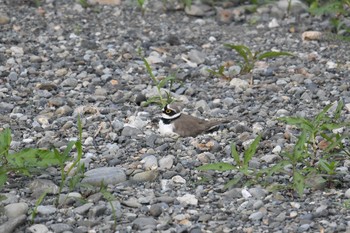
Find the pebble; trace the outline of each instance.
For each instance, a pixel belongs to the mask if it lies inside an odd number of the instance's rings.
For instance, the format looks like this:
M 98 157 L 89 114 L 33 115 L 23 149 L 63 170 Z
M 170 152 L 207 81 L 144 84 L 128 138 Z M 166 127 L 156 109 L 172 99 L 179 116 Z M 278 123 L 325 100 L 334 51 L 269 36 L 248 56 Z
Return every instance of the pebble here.
M 150 170 L 148 171 L 140 172 L 134 175 L 131 179 L 133 181 L 138 182 L 142 182 L 153 181 L 157 178 L 158 174 L 159 173 L 155 170 Z
M 192 205 L 195 206 L 198 204 L 198 200 L 195 196 L 195 195 L 190 194 L 186 194 L 180 197 L 177 197 L 177 199 L 180 203 L 181 204 L 184 206 Z
M 49 226 L 55 233 L 68 232 L 66 231 L 71 231 L 72 227 L 70 225 L 63 223 L 54 223 L 56 224 L 52 224 Z
M 44 179 L 35 179 L 29 184 L 29 188 L 32 192 L 32 196 L 35 198 L 38 198 L 45 192 L 49 194 L 57 194 L 59 189 L 59 188 L 53 181 Z
M 150 217 L 137 217 L 132 223 L 134 229 L 137 230 L 142 230 L 147 229 L 154 230 L 156 227 L 157 222 L 154 218 Z
M 50 215 L 54 214 L 57 210 L 54 206 L 47 206 L 39 205 L 37 208 L 37 213 L 41 215 Z
M 49 233 L 49 229 L 43 224 L 34 224 L 27 228 L 28 232 L 33 233 Z
M 249 216 L 249 220 L 250 219 L 254 221 L 261 220 L 264 216 L 264 214 L 262 212 L 258 211 L 258 212 L 253 213 Z
M 28 205 L 25 203 L 12 203 L 14 204 L 9 204 L 4 207 L 5 215 L 10 218 L 14 218 L 22 215 L 27 214 L 28 210 Z
M 106 185 L 111 184 L 117 184 L 126 181 L 126 176 L 123 170 L 123 169 L 116 167 L 102 167 L 100 168 L 96 168 L 85 172 L 84 176 L 85 176 L 82 181 L 82 183 L 87 183 L 92 185 L 99 186 L 102 182 Z
M 141 162 L 143 165 L 144 169 L 148 170 L 149 169 L 154 169 L 158 167 L 158 162 L 157 158 L 153 155 L 149 155 L 145 157 L 141 160 Z
M 25 223 L 27 216 L 25 215 L 20 215 L 20 216 L 13 218 L 9 219 L 8 221 L 1 225 L 0 226 L 0 232 L 5 233 L 11 233 L 15 231 L 15 229 Z
M 166 170 L 171 169 L 174 163 L 174 156 L 171 155 L 167 155 L 167 156 L 160 159 L 159 162 L 159 169 L 162 170 Z
M 237 78 L 233 78 L 230 82 L 230 86 L 235 87 L 233 88 L 246 89 L 249 87 L 249 83 L 247 81 Z

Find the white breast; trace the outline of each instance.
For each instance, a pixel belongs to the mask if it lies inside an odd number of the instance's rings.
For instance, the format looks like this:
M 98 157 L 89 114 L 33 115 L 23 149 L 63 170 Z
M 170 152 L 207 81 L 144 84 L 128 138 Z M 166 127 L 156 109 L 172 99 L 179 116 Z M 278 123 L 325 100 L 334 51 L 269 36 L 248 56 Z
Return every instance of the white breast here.
M 177 133 L 174 133 L 174 129 L 172 124 L 164 124 L 162 120 L 160 120 L 159 123 L 159 130 L 160 134 L 165 135 L 171 136 L 175 134 Z

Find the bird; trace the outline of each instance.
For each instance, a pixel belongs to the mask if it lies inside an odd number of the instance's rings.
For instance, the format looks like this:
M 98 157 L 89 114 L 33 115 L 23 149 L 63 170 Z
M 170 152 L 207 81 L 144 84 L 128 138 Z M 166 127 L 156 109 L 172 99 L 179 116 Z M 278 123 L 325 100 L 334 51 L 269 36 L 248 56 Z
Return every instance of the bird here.
M 230 122 L 232 119 L 227 118 L 215 120 L 206 120 L 182 113 L 180 107 L 175 104 L 167 104 L 163 109 L 161 117 L 159 123 L 159 131 L 161 135 L 187 137 L 194 137 L 200 134 L 213 130 L 217 126 L 221 124 Z

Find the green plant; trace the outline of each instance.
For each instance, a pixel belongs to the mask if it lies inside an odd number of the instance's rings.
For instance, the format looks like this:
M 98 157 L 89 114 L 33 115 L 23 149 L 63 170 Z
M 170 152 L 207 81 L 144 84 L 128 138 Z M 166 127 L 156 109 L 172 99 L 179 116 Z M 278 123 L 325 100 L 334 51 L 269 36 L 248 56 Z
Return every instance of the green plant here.
M 159 105 L 162 109 L 165 105 L 171 103 L 175 101 L 171 94 L 171 90 L 173 85 L 175 82 L 179 82 L 175 76 L 174 75 L 170 75 L 162 79 L 158 80 L 153 73 L 152 69 L 146 58 L 141 55 L 141 50 L 139 50 L 139 53 L 142 58 L 143 61 L 146 68 L 147 72 L 155 85 L 157 89 L 158 95 L 148 98 L 146 102 L 145 101 L 144 106 L 147 106 L 154 103 Z M 167 85 L 169 85 L 168 91 L 165 91 L 166 97 L 163 97 L 162 89 Z
M 320 0 L 315 0 L 310 3 L 310 5 L 309 10 L 311 14 L 316 15 L 329 15 L 330 17 L 330 22 L 332 26 L 333 26 L 332 31 L 338 34 L 348 36 L 350 35 L 350 28 L 344 23 L 344 19 L 350 15 L 350 0 L 341 0 L 323 1 L 322 4 Z
M 114 220 L 114 225 L 113 227 L 116 231 L 117 223 L 117 213 L 114 204 L 113 206 L 113 202 L 116 198 L 108 191 L 106 186 L 102 184 L 100 190 L 100 192 L 104 198 L 105 199 L 107 200 L 111 207 L 112 211 L 113 218 Z
M 8 177 L 8 173 L 13 172 L 28 176 L 30 176 L 33 172 L 37 172 L 41 169 L 46 168 L 50 166 L 55 166 L 66 160 L 57 158 L 53 150 L 46 149 L 42 149 L 30 148 L 23 149 L 17 152 L 10 152 L 10 146 L 12 139 L 11 134 L 11 130 L 7 128 L 0 133 L 0 190 L 6 182 Z
M 252 52 L 251 49 L 244 45 L 224 44 L 224 46 L 231 49 L 236 51 L 243 59 L 243 63 L 240 63 L 240 68 L 239 74 L 243 74 L 242 75 L 251 73 L 251 72 L 254 67 L 256 62 L 267 58 L 273 58 L 281 56 L 292 56 L 294 55 L 288 52 L 281 52 L 273 51 L 263 52 L 259 51 L 255 52 Z M 210 70 L 208 71 L 212 73 L 226 78 L 228 77 L 224 75 L 224 66 L 221 66 L 218 71 L 214 71 Z M 253 78 L 251 75 L 251 84 L 253 84 Z
M 332 106 L 331 104 L 327 105 L 323 110 L 312 119 L 308 119 L 303 117 L 283 117 L 278 119 L 298 128 L 301 132 L 296 143 L 291 151 L 284 151 L 282 154 L 283 158 L 281 161 L 267 171 L 269 176 L 275 173 L 284 173 L 291 176 L 292 180 L 292 187 L 301 197 L 307 185 L 306 181 L 314 178 L 315 177 L 321 177 L 320 182 L 332 182 L 332 178 L 336 173 L 336 169 L 338 162 L 334 161 L 334 156 L 345 155 L 349 155 L 341 140 L 349 136 L 345 134 L 333 133 L 333 130 L 349 126 L 350 124 L 340 120 L 341 116 L 341 111 L 344 105 L 342 101 L 339 101 L 336 108 L 332 114 L 328 114 Z M 323 138 L 325 146 L 321 152 L 320 147 L 319 138 Z M 284 169 L 290 165 L 291 169 Z
M 46 191 L 42 193 L 36 202 L 35 205 L 34 209 L 32 210 L 31 219 L 31 223 L 34 224 L 34 220 L 37 214 L 37 210 L 38 206 L 42 203 L 48 192 Z
M 69 187 L 72 191 L 81 180 L 83 176 L 84 168 L 84 164 L 79 163 L 83 155 L 82 140 L 82 124 L 80 116 L 78 116 L 78 139 L 75 141 L 70 141 L 67 146 L 63 152 L 59 152 L 55 147 L 54 152 L 54 156 L 59 162 L 60 169 L 61 175 L 61 180 L 58 193 L 58 196 L 56 200 L 56 206 L 58 206 L 59 199 L 59 195 L 60 195 L 63 189 L 66 184 L 67 180 L 73 169 L 75 169 L 75 175 L 70 178 L 69 183 Z M 71 153 L 74 147 L 75 147 L 77 151 L 77 155 L 76 157 L 65 172 L 65 162 L 71 159 L 70 153 Z
M 219 171 L 227 171 L 236 170 L 242 175 L 246 177 L 246 179 L 242 179 L 242 176 L 238 176 L 235 178 L 227 182 L 225 186 L 227 188 L 231 187 L 235 185 L 240 181 L 247 181 L 245 185 L 254 180 L 249 181 L 249 178 L 255 175 L 259 175 L 253 172 L 255 171 L 249 168 L 249 163 L 255 154 L 261 139 L 261 135 L 257 136 L 244 152 L 242 158 L 240 156 L 238 152 L 234 143 L 231 144 L 231 155 L 234 161 L 235 161 L 235 165 L 225 162 L 221 162 L 203 165 L 198 167 L 197 170 L 204 171 L 212 170 Z
M 78 0 L 78 2 L 83 8 L 87 8 L 92 6 L 87 2 L 89 1 L 86 0 Z

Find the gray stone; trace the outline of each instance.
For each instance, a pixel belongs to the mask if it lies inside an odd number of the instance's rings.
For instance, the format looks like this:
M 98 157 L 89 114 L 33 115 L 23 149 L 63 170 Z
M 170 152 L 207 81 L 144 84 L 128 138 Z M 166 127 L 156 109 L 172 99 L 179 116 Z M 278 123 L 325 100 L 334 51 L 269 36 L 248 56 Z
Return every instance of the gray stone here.
M 37 213 L 41 215 L 50 215 L 54 214 L 57 210 L 54 206 L 47 206 L 39 205 L 37 208 Z
M 102 183 L 106 185 L 111 184 L 117 184 L 126 181 L 126 176 L 123 170 L 123 169 L 116 167 L 102 167 L 100 168 L 96 168 L 88 171 L 84 174 L 85 176 L 82 181 L 82 183 L 87 183 L 93 185 L 99 186 Z
M 131 179 L 132 181 L 139 182 L 143 182 L 152 181 L 156 179 L 158 175 L 158 171 L 154 170 L 150 170 L 148 171 L 140 172 L 135 174 Z
M 79 81 L 75 78 L 70 77 L 66 79 L 61 83 L 62 88 L 63 87 L 68 87 L 75 88 L 77 86 L 78 82 Z
M 161 203 L 159 203 L 151 205 L 150 209 L 149 210 L 150 214 L 154 217 L 158 217 L 162 214 L 163 210 L 162 205 Z
M 89 217 L 95 219 L 104 214 L 107 209 L 108 208 L 104 205 L 100 205 L 98 206 L 94 206 L 94 207 L 90 209 L 89 213 Z
M 203 52 L 193 49 L 194 50 L 191 50 L 188 54 L 189 59 L 193 62 L 197 64 L 201 64 L 204 63 L 206 56 Z
M 254 221 L 261 220 L 263 218 L 264 214 L 262 212 L 258 211 L 258 212 L 253 213 L 249 216 L 249 220 L 250 219 Z
M 28 232 L 33 233 L 48 233 L 49 231 L 49 229 L 43 224 L 34 224 L 27 228 Z
M 171 168 L 173 166 L 174 162 L 174 156 L 170 155 L 167 155 L 167 156 L 160 159 L 159 162 L 159 169 L 162 170 L 167 170 Z
M 1 225 L 0 226 L 0 232 L 3 233 L 10 233 L 14 232 L 15 229 L 19 226 L 25 223 L 26 219 L 26 215 L 22 215 L 17 217 L 9 219 L 8 221 Z
M 150 217 L 138 217 L 140 218 L 136 218 L 132 223 L 134 229 L 135 228 L 137 230 L 143 230 L 149 228 L 155 228 L 157 224 L 157 222 L 154 218 Z
M 5 215 L 10 218 L 14 218 L 27 213 L 28 209 L 28 204 L 21 202 L 23 203 L 15 203 L 7 205 L 4 207 Z
M 74 210 L 73 208 L 74 213 L 76 213 L 82 215 L 86 214 L 89 210 L 94 204 L 92 203 L 87 203 L 83 205 L 75 208 Z
M 63 223 L 55 223 L 57 224 L 53 224 L 49 226 L 55 233 L 59 233 L 72 230 L 72 227 L 70 225 Z
M 139 129 L 134 127 L 126 126 L 125 126 L 122 131 L 121 135 L 123 136 L 127 136 L 129 137 L 143 134 L 143 132 Z
M 32 195 L 33 197 L 38 198 L 45 192 L 49 194 L 57 194 L 59 189 L 59 187 L 50 180 L 41 179 L 37 179 L 35 180 L 29 184 L 29 189 L 33 192 Z
M 157 156 L 152 155 L 148 155 L 144 157 L 141 161 L 142 164 L 143 162 L 143 165 L 144 169 L 148 170 L 150 169 L 154 169 L 158 167 L 158 161 L 156 157 Z

